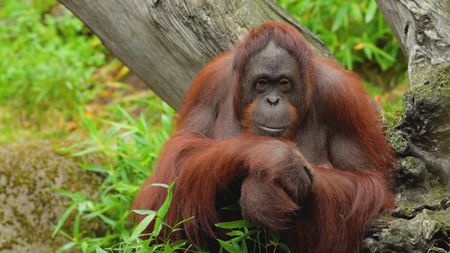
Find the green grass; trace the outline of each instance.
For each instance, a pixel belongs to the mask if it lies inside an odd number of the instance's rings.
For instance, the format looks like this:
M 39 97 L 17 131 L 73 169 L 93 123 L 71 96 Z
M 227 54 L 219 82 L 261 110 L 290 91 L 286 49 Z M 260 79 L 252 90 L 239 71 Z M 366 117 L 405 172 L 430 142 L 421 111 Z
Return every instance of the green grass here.
M 168 138 L 172 130 L 172 123 L 174 112 L 170 107 L 156 98 L 143 101 L 149 109 L 136 118 L 133 117 L 122 108 L 117 106 L 112 109 L 117 121 L 101 120 L 97 123 L 89 117 L 82 117 L 89 134 L 89 139 L 62 151 L 70 153 L 74 156 L 82 156 L 93 152 L 106 156 L 107 164 L 96 166 L 84 163 L 81 167 L 91 172 L 100 174 L 105 178 L 99 190 L 100 197 L 85 196 L 80 193 L 71 193 L 67 195 L 72 197 L 73 207 L 68 209 L 75 217 L 72 231 L 60 231 L 64 218 L 54 232 L 61 232 L 66 235 L 69 241 L 62 249 L 76 248 L 84 252 L 103 252 L 103 250 L 121 249 L 121 252 L 130 252 L 129 249 L 142 247 L 140 240 L 133 232 L 129 219 L 130 210 L 132 201 L 137 191 L 154 166 L 162 146 Z M 97 236 L 89 233 L 83 225 L 92 220 L 102 223 L 105 228 L 105 233 Z M 158 218 L 162 216 L 160 210 Z M 167 241 L 168 245 L 173 243 Z M 148 214 L 156 214 L 152 212 Z

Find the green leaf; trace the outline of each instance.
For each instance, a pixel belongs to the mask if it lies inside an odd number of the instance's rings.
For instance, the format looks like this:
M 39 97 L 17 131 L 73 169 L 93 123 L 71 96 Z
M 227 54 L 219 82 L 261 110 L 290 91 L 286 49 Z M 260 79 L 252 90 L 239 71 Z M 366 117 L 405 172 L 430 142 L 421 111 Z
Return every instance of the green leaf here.
M 155 226 L 153 232 L 153 233 L 155 236 L 159 235 L 160 232 L 162 228 L 163 221 L 165 217 L 168 212 L 173 196 L 173 188 L 175 184 L 175 181 L 170 184 L 168 189 L 167 191 L 168 193 L 166 198 L 163 204 L 157 213 L 157 218 L 155 222 Z
M 169 189 L 169 185 L 160 183 L 154 183 L 149 186 L 160 187 L 164 188 Z
M 79 152 L 73 154 L 70 156 L 76 157 L 83 156 L 94 152 L 99 151 L 99 148 L 94 146 L 90 147 L 89 147 Z
M 96 253 L 108 253 L 108 252 L 97 246 L 96 249 Z
M 162 218 L 164 218 L 168 212 L 173 196 L 173 190 L 175 183 L 176 182 L 172 182 L 169 186 L 168 190 L 167 191 L 168 193 L 166 198 L 163 204 L 159 210 L 158 211 L 158 216 Z
M 153 210 L 131 210 L 135 213 L 141 215 L 149 215 L 153 213 L 155 213 L 155 211 Z
M 195 217 L 190 217 L 185 219 L 184 219 L 176 223 L 174 227 L 176 227 L 174 228 L 178 227 L 184 223 L 185 223 L 193 219 Z
M 54 230 L 52 234 L 52 239 L 60 230 L 71 213 L 76 209 L 77 205 L 77 204 L 73 203 L 75 204 L 70 205 L 63 214 L 57 223 Z
M 69 242 L 65 244 L 60 248 L 59 247 L 59 251 L 64 252 L 62 251 L 66 251 L 73 248 L 77 246 L 77 242 Z
M 376 56 L 379 55 L 385 58 L 389 61 L 391 62 L 395 61 L 395 58 L 390 55 L 381 49 L 376 46 L 372 44 L 367 44 L 368 48 L 369 46 L 370 48 L 374 53 L 375 51 Z
M 339 10 L 335 18 L 333 23 L 332 30 L 334 32 L 338 30 L 341 27 L 345 20 L 348 14 L 347 13 L 348 9 L 348 5 L 347 4 L 343 4 L 339 9 Z
M 226 229 L 230 229 L 245 228 L 243 227 L 250 228 L 255 226 L 251 223 L 245 220 L 236 220 L 238 221 L 224 222 L 215 224 L 215 226 L 221 228 Z
M 369 47 L 365 46 L 363 49 L 364 52 L 367 58 L 371 60 L 373 57 L 373 56 L 372 52 Z
M 376 0 L 370 0 L 369 6 L 365 17 L 365 22 L 368 23 L 372 20 L 375 15 L 377 9 Z
M 359 24 L 360 21 L 361 23 L 363 19 L 363 15 L 357 3 L 352 3 L 351 6 L 351 13 L 353 17 Z
M 291 251 L 287 245 L 282 243 L 278 244 L 278 248 L 279 246 L 283 251 L 287 253 L 291 253 Z
M 244 232 L 237 230 L 236 230 L 226 233 L 226 235 L 234 237 L 240 236 L 244 235 Z
M 79 213 L 77 214 L 73 223 L 73 231 L 72 233 L 73 237 L 78 239 L 80 236 L 80 231 L 81 217 L 82 213 L 81 212 L 77 212 Z
M 148 215 L 137 225 L 133 231 L 132 235 L 130 236 L 129 240 L 132 241 L 136 240 L 142 233 L 150 224 L 154 219 L 156 215 L 156 212 L 153 211 Z
M 222 245 L 220 246 L 228 252 L 231 253 L 242 253 L 239 248 L 240 247 L 238 247 L 230 242 L 226 241 L 218 240 L 220 245 Z

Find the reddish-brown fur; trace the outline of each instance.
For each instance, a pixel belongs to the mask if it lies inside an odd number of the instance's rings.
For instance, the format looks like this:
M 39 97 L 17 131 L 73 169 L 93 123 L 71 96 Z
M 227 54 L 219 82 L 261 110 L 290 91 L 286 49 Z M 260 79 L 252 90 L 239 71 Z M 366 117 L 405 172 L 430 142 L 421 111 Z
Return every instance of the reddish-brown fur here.
M 276 221 L 297 214 L 293 228 L 284 232 L 289 239 L 290 246 L 293 252 L 358 252 L 359 244 L 367 222 L 383 210 L 392 208 L 394 201 L 387 182 L 389 171 L 393 166 L 393 156 L 380 128 L 376 111 L 371 104 L 358 77 L 333 62 L 314 56 L 301 34 L 287 24 L 271 22 L 255 28 L 233 50 L 219 55 L 200 71 L 185 99 L 179 118 L 177 131 L 165 146 L 155 172 L 144 184 L 133 205 L 133 209 L 158 209 L 164 200 L 166 193 L 164 189 L 147 186 L 153 183 L 170 183 L 176 179 L 173 201 L 167 216 L 167 222 L 171 224 L 189 217 L 195 218 L 183 225 L 183 231 L 175 236 L 185 238 L 198 245 L 206 246 L 214 238 L 220 235 L 214 225 L 224 218 L 216 208 L 218 197 L 233 191 L 230 187 L 238 179 L 249 178 L 242 186 L 242 198 L 250 198 L 268 195 L 266 199 L 274 199 L 272 203 L 265 203 L 272 213 L 263 219 Z M 273 41 L 298 59 L 303 85 L 297 106 L 296 126 L 288 140 L 256 136 L 244 130 L 248 124 L 245 110 L 251 103 L 240 88 L 240 77 L 249 58 L 267 45 L 268 41 Z M 269 175 L 283 166 L 285 156 L 290 148 L 298 149 L 313 168 L 315 177 L 308 199 L 301 203 L 296 203 L 270 180 L 254 181 L 255 175 Z

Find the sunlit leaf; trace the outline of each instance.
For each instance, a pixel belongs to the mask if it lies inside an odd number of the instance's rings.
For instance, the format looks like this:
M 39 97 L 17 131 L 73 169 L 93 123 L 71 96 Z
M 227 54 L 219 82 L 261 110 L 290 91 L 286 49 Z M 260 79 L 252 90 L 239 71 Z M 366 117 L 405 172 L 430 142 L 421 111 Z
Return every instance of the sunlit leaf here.
M 369 6 L 365 17 L 365 22 L 368 23 L 372 20 L 375 15 L 377 9 L 376 0 L 370 0 Z
M 222 245 L 220 246 L 228 252 L 231 253 L 241 253 L 241 250 L 237 246 L 230 242 L 226 241 L 218 240 L 220 245 Z
M 253 227 L 255 226 L 251 223 L 245 220 L 236 220 L 238 221 L 223 222 L 215 224 L 215 226 L 220 228 L 227 229 L 232 229 L 248 227 L 247 228 Z
M 339 10 L 335 18 L 333 23 L 332 30 L 334 32 L 338 30 L 342 25 L 347 17 L 348 13 L 347 14 L 348 9 L 348 5 L 347 4 L 343 4 L 339 9 Z
M 134 229 L 132 234 L 129 239 L 131 241 L 133 241 L 137 239 L 142 233 L 150 224 L 154 219 L 156 215 L 156 212 L 154 211 L 150 213 L 134 228 Z

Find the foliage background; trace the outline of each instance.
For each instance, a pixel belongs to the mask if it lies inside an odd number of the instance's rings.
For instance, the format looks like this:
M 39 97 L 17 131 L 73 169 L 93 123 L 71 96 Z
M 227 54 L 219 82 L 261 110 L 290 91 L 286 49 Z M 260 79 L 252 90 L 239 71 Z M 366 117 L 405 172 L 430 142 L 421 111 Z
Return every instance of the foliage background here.
M 99 190 L 99 197 L 84 196 L 80 193 L 62 192 L 73 201 L 57 225 L 55 223 L 55 235 L 67 237 L 68 242 L 61 250 L 77 249 L 84 252 L 127 251 L 152 252 L 171 251 L 177 248 L 193 249 L 184 242 L 160 241 L 155 249 L 146 249 L 147 241 L 140 240 L 133 231 L 128 219 L 132 199 L 142 182 L 151 171 L 163 145 L 173 130 L 174 111 L 147 89 L 116 59 L 102 46 L 98 38 L 68 11 L 54 0 L 0 0 L 0 133 L 0 144 L 38 140 L 53 140 L 61 143 L 61 153 L 73 156 L 80 156 L 96 152 L 107 158 L 105 165 L 80 164 L 84 169 L 104 176 L 104 181 Z M 376 6 L 375 0 L 350 1 L 340 0 L 278 0 L 294 17 L 320 37 L 344 66 L 357 72 L 363 77 L 369 94 L 383 105 L 387 118 L 391 120 L 402 112 L 401 97 L 407 86 L 405 75 L 406 64 L 395 39 Z M 246 223 L 220 224 L 222 228 L 236 230 L 230 240 L 221 242 L 225 252 L 245 252 L 245 239 L 262 235 Z M 91 234 L 84 225 L 93 219 L 104 224 L 106 229 L 104 234 Z M 160 210 L 156 213 L 145 213 L 154 219 L 163 218 L 164 212 Z M 273 246 L 284 249 L 283 244 L 277 244 L 276 235 L 271 235 Z M 63 224 L 71 219 L 72 229 L 63 229 Z M 155 234 L 148 240 L 155 240 Z
M 307 1 L 291 0 L 279 0 L 278 2 L 283 6 L 301 23 L 307 27 L 321 38 L 341 63 L 346 67 L 350 69 L 362 64 L 373 63 L 375 67 L 383 71 L 391 69 L 401 71 L 404 65 L 395 62 L 404 60 L 397 43 L 390 29 L 384 21 L 383 17 L 377 8 L 376 0 L 349 1 L 341 0 L 332 1 L 328 0 Z

